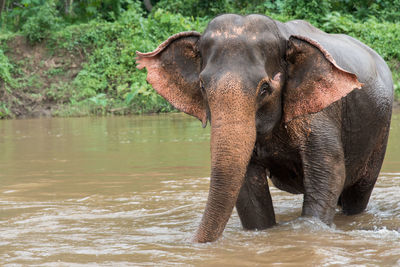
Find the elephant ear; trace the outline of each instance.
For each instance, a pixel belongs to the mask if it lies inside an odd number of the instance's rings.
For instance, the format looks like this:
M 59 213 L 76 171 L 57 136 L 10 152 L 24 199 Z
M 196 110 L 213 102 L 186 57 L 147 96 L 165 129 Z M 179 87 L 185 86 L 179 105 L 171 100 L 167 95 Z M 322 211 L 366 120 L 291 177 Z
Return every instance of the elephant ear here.
M 136 61 L 139 69 L 147 68 L 147 81 L 152 85 L 155 90 L 175 107 L 180 110 L 199 119 L 205 128 L 207 118 L 205 105 L 199 83 L 199 76 L 201 64 L 201 59 L 200 54 L 197 48 L 197 43 L 200 37 L 200 33 L 194 32 L 181 32 L 170 37 L 156 48 L 153 52 L 146 53 L 136 52 L 137 56 Z
M 355 89 L 360 89 L 364 85 L 358 81 L 356 75 L 345 70 L 338 66 L 333 58 L 318 42 L 303 36 L 290 36 L 286 56 L 288 64 L 288 78 L 284 98 L 284 119 L 286 123 L 296 118 L 304 115 L 318 112 L 345 96 Z

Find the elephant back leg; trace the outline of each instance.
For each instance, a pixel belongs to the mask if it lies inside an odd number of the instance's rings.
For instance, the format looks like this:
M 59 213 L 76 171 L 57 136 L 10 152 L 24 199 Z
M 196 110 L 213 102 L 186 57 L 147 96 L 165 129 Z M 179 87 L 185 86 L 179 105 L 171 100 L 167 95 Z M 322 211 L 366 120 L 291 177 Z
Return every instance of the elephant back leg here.
M 266 175 L 265 168 L 252 163 L 249 163 L 244 183 L 241 188 L 236 204 L 236 208 L 243 226 L 246 229 L 252 230 L 257 229 L 259 230 L 268 228 L 276 224 L 273 206 Z
M 360 213 L 365 210 L 369 201 L 373 188 L 376 182 L 383 162 L 387 144 L 389 131 L 387 130 L 383 132 L 382 137 L 377 143 L 374 149 L 366 162 L 365 166 L 361 172 L 358 172 L 358 177 L 352 178 L 350 179 L 357 182 L 356 183 L 344 189 L 341 195 L 338 203 L 342 208 L 343 213 L 347 215 L 352 215 Z M 390 127 L 388 125 L 387 129 Z

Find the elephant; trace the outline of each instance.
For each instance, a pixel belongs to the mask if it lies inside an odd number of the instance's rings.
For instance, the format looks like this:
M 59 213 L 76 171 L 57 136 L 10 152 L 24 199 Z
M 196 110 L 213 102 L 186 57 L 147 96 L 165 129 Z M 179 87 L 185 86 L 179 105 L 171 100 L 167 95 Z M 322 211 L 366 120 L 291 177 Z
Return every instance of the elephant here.
M 198 118 L 204 127 L 210 122 L 211 175 L 208 198 L 200 224 L 193 237 L 194 242 L 213 242 L 221 236 L 235 206 L 244 229 L 260 230 L 275 226 L 276 220 L 267 178 L 279 189 L 295 194 L 303 194 L 302 216 L 314 218 L 328 225 L 332 225 L 337 206 L 346 215 L 359 214 L 365 210 L 382 165 L 387 145 L 394 95 L 391 71 L 383 59 L 370 47 L 347 35 L 326 33 L 303 20 L 295 20 L 284 23 L 274 20 L 267 16 L 254 14 L 250 15 L 223 14 L 212 19 L 202 34 L 194 31 L 176 33 L 159 45 L 154 51 L 146 53 L 136 52 L 137 68 L 147 68 L 147 80 L 157 92 L 179 110 Z

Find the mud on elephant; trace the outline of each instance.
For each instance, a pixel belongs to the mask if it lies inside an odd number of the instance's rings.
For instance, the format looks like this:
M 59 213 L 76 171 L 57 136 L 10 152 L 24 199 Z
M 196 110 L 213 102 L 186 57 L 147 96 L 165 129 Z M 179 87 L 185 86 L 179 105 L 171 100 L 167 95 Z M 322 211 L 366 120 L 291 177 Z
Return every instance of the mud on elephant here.
M 261 15 L 242 16 L 230 14 L 215 17 L 202 34 L 195 32 L 181 32 L 170 37 L 151 53 L 137 53 L 138 68 L 147 68 L 147 79 L 157 92 L 178 109 L 199 119 L 205 128 L 208 120 L 211 126 L 211 180 L 207 204 L 199 227 L 194 237 L 197 242 L 213 241 L 220 237 L 235 205 L 244 229 L 265 229 L 275 224 L 275 216 L 267 181 L 267 174 L 276 187 L 289 192 L 304 195 L 302 216 L 313 216 L 328 224 L 332 223 L 336 206 L 341 205 L 344 214 L 357 214 L 365 209 L 382 165 L 388 138 L 393 98 L 393 85 L 390 71 L 383 59 L 369 47 L 346 35 L 325 33 L 304 21 L 291 21 L 283 23 Z

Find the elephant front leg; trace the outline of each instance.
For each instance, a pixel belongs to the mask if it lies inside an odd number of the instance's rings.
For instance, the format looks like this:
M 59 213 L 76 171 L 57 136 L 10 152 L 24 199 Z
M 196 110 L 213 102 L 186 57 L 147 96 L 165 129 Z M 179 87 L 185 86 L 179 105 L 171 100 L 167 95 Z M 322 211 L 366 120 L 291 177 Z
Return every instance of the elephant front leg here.
M 332 223 L 339 197 L 343 189 L 346 174 L 343 149 L 341 143 L 338 132 L 335 136 L 332 133 L 337 129 L 331 129 L 331 134 L 329 135 L 318 133 L 316 132 L 311 134 L 305 149 L 302 154 L 303 161 L 304 181 L 304 198 L 302 216 L 309 216 L 318 218 L 323 222 L 329 225 Z
M 252 230 L 257 229 L 263 229 L 268 228 L 276 224 L 274 211 L 265 170 L 264 168 L 253 163 L 250 163 L 248 167 L 244 183 L 241 188 L 236 204 L 236 208 L 243 226 L 246 229 Z

